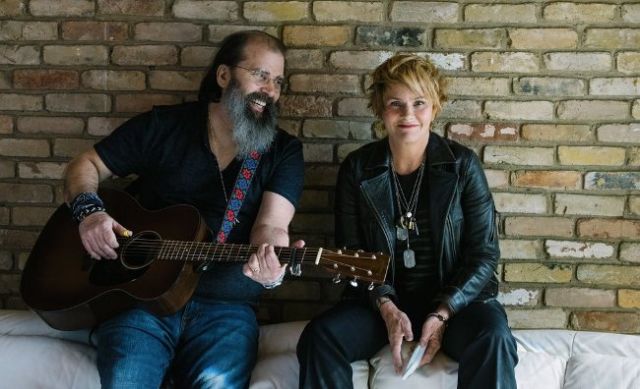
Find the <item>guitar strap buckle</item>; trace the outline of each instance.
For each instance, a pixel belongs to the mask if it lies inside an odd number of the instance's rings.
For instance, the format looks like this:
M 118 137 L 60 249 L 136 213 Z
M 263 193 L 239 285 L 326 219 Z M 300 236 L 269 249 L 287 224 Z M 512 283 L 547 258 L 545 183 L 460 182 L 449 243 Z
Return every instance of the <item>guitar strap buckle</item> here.
M 291 258 L 289 262 L 289 271 L 291 275 L 296 276 L 298 277 L 302 275 L 301 262 L 301 261 L 296 258 L 296 248 L 291 248 Z

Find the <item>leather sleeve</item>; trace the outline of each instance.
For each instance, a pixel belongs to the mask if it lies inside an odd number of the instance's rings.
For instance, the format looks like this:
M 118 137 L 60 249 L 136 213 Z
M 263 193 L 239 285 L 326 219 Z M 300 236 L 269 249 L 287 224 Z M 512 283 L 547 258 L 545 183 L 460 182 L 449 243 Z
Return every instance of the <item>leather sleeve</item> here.
M 356 249 L 364 247 L 364 240 L 362 236 L 360 224 L 358 218 L 358 205 L 359 187 L 354 164 L 354 159 L 351 154 L 340 166 L 336 186 L 335 211 L 335 242 L 337 247 L 345 247 L 349 249 Z
M 460 178 L 461 190 L 459 199 L 463 214 L 464 221 L 459 246 L 454 249 L 458 251 L 458 261 L 453 266 L 453 276 L 449 278 L 450 282 L 446 285 L 437 299 L 447 305 L 453 313 L 460 311 L 477 297 L 489 282 L 497 282 L 494 275 L 500 254 L 498 241 L 494 202 L 481 164 L 477 156 L 469 150 L 463 161 L 460 172 Z

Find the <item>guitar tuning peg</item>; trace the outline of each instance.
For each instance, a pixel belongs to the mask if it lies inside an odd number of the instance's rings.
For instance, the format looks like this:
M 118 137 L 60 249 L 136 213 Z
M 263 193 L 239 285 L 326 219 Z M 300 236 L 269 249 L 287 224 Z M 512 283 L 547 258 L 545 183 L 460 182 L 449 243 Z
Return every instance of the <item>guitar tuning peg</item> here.
M 370 291 L 372 291 L 373 290 L 375 286 L 373 282 L 372 282 L 368 285 L 367 289 Z
M 341 282 L 340 273 L 338 273 L 332 278 L 332 282 L 335 284 L 337 284 Z
M 349 281 L 349 283 L 352 287 L 356 287 L 358 286 L 357 277 L 354 277 L 353 279 Z
M 362 249 L 358 249 L 357 251 L 358 253 L 362 253 L 365 251 Z
M 342 249 L 338 249 L 337 252 L 337 254 L 341 255 L 342 253 L 343 255 L 343 250 Z

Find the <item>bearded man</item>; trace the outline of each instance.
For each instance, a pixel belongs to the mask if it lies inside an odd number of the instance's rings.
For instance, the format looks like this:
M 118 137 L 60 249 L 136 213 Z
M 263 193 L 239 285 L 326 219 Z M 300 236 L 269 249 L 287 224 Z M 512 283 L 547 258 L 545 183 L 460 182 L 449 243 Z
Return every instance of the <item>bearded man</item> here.
M 288 226 L 293 216 L 303 186 L 303 162 L 301 142 L 276 127 L 277 102 L 284 85 L 285 49 L 281 41 L 263 32 L 247 31 L 230 35 L 223 42 L 201 84 L 198 101 L 171 106 L 158 107 L 131 119 L 70 163 L 65 174 L 65 198 L 77 222 L 84 247 L 93 259 L 110 260 L 117 258 L 117 236 L 127 236 L 129 230 L 111 217 L 97 193 L 99 183 L 112 175 L 121 176 L 138 175 L 134 184 L 138 200 L 146 209 L 157 209 L 180 203 L 191 204 L 198 209 L 219 242 L 252 244 L 259 247 L 243 264 L 210 263 L 203 272 L 195 293 L 184 307 L 172 316 L 157 316 L 141 308 L 131 309 L 103 323 L 97 328 L 98 368 L 103 388 L 159 388 L 168 376 L 177 388 L 247 388 L 257 352 L 258 328 L 254 308 L 262 290 L 278 286 L 282 281 L 286 266 L 280 264 L 272 246 L 289 246 Z M 231 204 L 240 200 L 241 206 L 227 224 Z M 305 242 L 297 241 L 293 246 L 302 247 Z

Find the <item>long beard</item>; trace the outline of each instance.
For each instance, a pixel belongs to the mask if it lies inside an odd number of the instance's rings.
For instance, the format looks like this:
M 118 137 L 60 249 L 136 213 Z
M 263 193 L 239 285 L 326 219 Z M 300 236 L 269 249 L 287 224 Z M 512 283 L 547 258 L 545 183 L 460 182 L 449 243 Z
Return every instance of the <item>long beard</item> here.
M 277 107 L 273 101 L 268 95 L 258 92 L 254 92 L 244 96 L 236 80 L 232 80 L 229 86 L 223 93 L 221 97 L 221 101 L 227 109 L 233 126 L 233 137 L 236 143 L 238 153 L 236 158 L 243 159 L 248 156 L 250 152 L 255 151 L 263 152 L 267 150 L 276 135 Z M 266 104 L 261 114 L 254 113 L 249 107 L 252 100 L 264 101 Z

